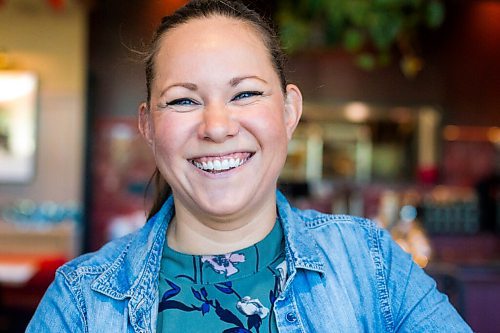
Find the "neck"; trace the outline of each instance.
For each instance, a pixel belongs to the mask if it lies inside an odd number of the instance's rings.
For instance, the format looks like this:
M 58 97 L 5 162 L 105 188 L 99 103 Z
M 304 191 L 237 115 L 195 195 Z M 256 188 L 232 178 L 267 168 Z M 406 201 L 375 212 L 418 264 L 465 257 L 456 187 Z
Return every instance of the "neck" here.
M 247 210 L 247 214 L 221 217 L 209 217 L 205 214 L 195 214 L 186 209 L 174 199 L 175 209 L 176 213 L 168 228 L 167 233 L 168 245 L 173 249 L 182 253 L 197 255 L 210 255 L 230 253 L 250 246 L 264 239 L 274 226 L 276 219 L 276 197 L 274 191 L 271 198 L 266 198 L 260 208 L 256 210 Z

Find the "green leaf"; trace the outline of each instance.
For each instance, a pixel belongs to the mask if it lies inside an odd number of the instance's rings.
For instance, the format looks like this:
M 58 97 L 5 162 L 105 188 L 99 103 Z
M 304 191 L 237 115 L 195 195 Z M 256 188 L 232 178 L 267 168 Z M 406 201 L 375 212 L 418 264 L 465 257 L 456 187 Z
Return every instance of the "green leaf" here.
M 292 53 L 297 51 L 305 47 L 310 36 L 310 25 L 304 22 L 299 20 L 295 17 L 283 15 L 280 19 L 280 34 L 284 50 L 287 52 Z
M 362 27 L 367 25 L 367 17 L 369 14 L 372 6 L 371 3 L 365 0 L 352 0 L 347 2 L 346 7 L 346 13 L 350 22 L 355 26 Z
M 363 53 L 357 56 L 355 61 L 358 66 L 363 69 L 369 71 L 374 69 L 376 64 L 375 57 L 371 54 L 367 53 Z
M 345 2 L 342 0 L 331 0 L 325 4 L 325 13 L 327 20 L 327 24 L 330 26 L 335 27 L 339 29 L 342 29 L 347 21 L 346 6 Z
M 444 20 L 445 12 L 444 6 L 441 2 L 437 1 L 431 1 L 428 6 L 427 9 L 426 22 L 428 27 L 431 28 L 436 28 L 440 26 Z
M 358 30 L 354 29 L 350 29 L 348 30 L 347 30 L 344 36 L 343 42 L 344 46 L 348 51 L 353 52 L 360 50 L 363 45 L 365 41 L 365 36 Z
M 309 7 L 311 11 L 312 15 L 315 15 L 322 12 L 323 8 L 323 4 L 321 0 L 310 0 Z
M 373 2 L 374 6 L 384 7 L 389 8 L 387 7 L 392 7 L 404 4 L 405 3 L 409 1 L 393 0 L 374 0 Z
M 396 39 L 399 33 L 402 26 L 402 19 L 397 15 L 392 14 L 389 12 L 383 12 L 379 11 L 379 12 L 373 14 L 372 19 L 370 26 L 370 34 L 376 47 L 380 50 L 385 50 L 389 48 L 393 43 Z
M 391 64 L 391 53 L 388 51 L 383 51 L 379 53 L 377 57 L 377 64 L 381 67 L 385 67 Z

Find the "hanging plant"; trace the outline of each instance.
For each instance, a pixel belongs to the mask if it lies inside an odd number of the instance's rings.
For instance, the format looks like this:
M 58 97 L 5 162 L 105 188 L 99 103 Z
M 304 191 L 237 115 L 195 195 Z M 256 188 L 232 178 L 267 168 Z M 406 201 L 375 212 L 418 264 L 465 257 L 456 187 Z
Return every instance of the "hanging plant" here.
M 421 33 L 426 29 L 434 29 L 440 26 L 444 19 L 444 6 L 441 0 L 280 0 L 278 6 L 277 19 L 285 50 L 290 53 L 306 49 L 330 47 L 342 47 L 354 55 L 355 63 L 364 69 L 370 70 L 390 64 L 394 53 L 394 49 L 398 49 L 401 56 L 400 66 L 404 74 L 411 77 L 417 74 L 423 66 L 423 62 L 418 53 L 418 40 Z

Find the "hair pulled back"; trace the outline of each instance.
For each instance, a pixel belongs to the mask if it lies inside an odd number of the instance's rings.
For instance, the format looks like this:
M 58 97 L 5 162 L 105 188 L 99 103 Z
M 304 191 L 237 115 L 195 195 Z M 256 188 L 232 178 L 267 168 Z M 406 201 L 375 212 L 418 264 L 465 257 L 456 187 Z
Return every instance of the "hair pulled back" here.
M 270 24 L 265 20 L 256 12 L 250 9 L 243 4 L 233 0 L 193 0 L 179 9 L 171 15 L 164 17 L 153 36 L 149 51 L 146 55 L 145 62 L 145 67 L 147 94 L 147 104 L 149 105 L 151 101 L 151 92 L 152 86 L 155 76 L 155 66 L 156 56 L 160 47 L 162 38 L 167 32 L 194 19 L 207 18 L 217 16 L 221 16 L 241 21 L 248 24 L 252 27 L 259 33 L 266 48 L 268 49 L 271 62 L 280 80 L 282 90 L 285 91 L 287 82 L 284 68 L 285 66 L 285 57 L 280 45 L 279 39 Z M 154 197 L 152 207 L 148 215 L 149 218 L 156 214 L 170 193 L 169 187 L 165 180 L 157 167 L 147 187 L 153 183 L 154 189 Z

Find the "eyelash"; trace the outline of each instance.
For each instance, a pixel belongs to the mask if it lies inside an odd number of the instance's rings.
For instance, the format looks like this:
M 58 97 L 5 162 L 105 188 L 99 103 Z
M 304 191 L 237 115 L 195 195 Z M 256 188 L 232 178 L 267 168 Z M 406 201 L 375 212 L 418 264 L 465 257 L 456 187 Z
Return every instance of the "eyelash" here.
M 200 105 L 200 103 L 188 98 L 178 98 L 164 104 L 159 107 L 180 106 L 187 106 Z M 246 98 L 250 98 L 256 96 L 262 96 L 264 93 L 261 91 L 244 91 L 240 93 L 239 93 L 230 100 L 232 101 L 236 101 L 241 100 Z
M 198 105 L 200 104 L 196 102 L 191 99 L 185 98 L 179 98 L 166 103 L 165 106 L 171 106 L 178 105 L 182 106 L 189 105 Z M 190 104 L 186 104 L 187 101 Z
M 245 91 L 238 94 L 234 97 L 233 97 L 232 101 L 239 100 L 240 100 L 244 98 L 249 98 L 255 96 L 262 96 L 263 94 L 263 92 L 261 91 Z M 243 95 L 247 95 L 248 96 L 243 96 Z

